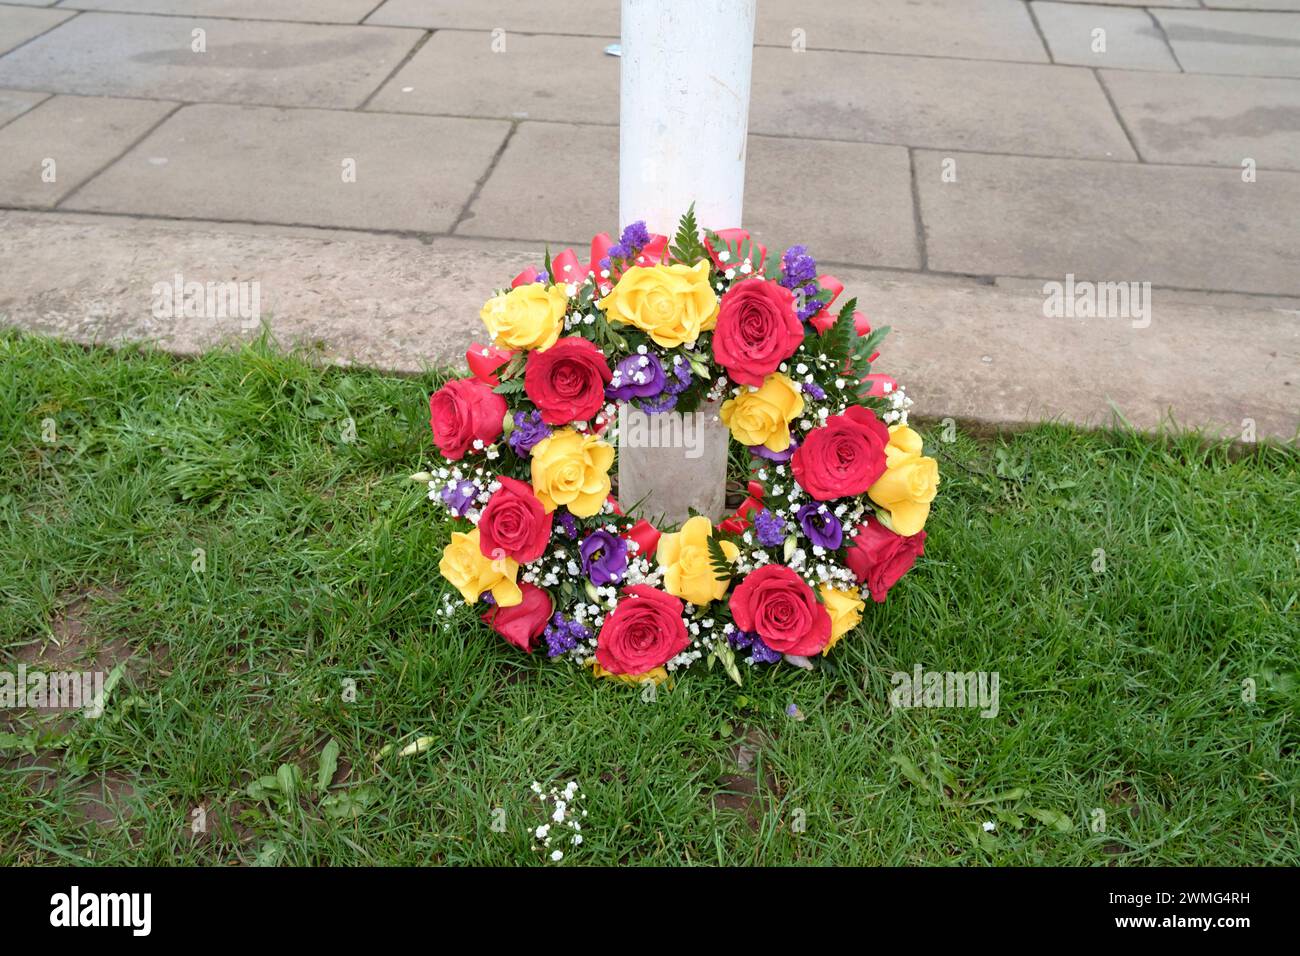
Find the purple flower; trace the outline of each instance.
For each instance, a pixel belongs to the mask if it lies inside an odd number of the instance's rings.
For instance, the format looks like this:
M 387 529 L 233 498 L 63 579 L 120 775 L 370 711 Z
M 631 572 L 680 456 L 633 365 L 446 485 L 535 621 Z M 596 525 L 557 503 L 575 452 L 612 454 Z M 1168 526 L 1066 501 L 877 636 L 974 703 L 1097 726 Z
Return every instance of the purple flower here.
M 649 243 L 650 237 L 648 230 L 644 221 L 637 221 L 630 224 L 623 230 L 619 242 L 609 247 L 606 257 L 600 259 L 600 264 L 603 269 L 609 269 L 612 260 L 630 260 L 635 259 L 645 245 Z
M 552 617 L 543 634 L 546 644 L 548 657 L 555 657 L 573 649 L 579 642 L 590 639 L 591 631 L 574 620 L 567 619 L 557 611 Z
M 542 421 L 540 411 L 527 412 L 519 411 L 513 415 L 514 428 L 508 440 L 509 447 L 521 458 L 527 458 L 533 447 L 551 435 L 552 429 Z
M 804 382 L 800 387 L 802 392 L 807 395 L 815 401 L 819 401 L 825 399 L 826 395 L 825 391 L 819 385 L 809 382 Z
M 654 353 L 631 355 L 619 362 L 614 369 L 611 382 L 606 388 L 606 396 L 612 399 L 623 400 L 634 398 L 648 398 L 659 394 L 664 389 L 665 377 L 663 365 Z
M 650 242 L 650 236 L 645 222 L 638 220 L 625 227 L 620 238 L 620 243 L 627 248 L 638 251 Z
M 817 280 L 817 268 L 815 260 L 808 254 L 805 245 L 795 245 L 786 250 L 782 257 L 779 284 L 791 290 L 801 303 L 798 314 L 801 321 L 805 321 L 820 310 L 823 304 L 816 298 L 821 290 Z
M 813 503 L 809 502 L 799 509 L 796 515 L 805 534 L 813 544 L 831 550 L 839 549 L 843 538 L 841 523 L 830 511 L 824 503 Z
M 766 509 L 760 509 L 754 513 L 753 522 L 754 529 L 759 543 L 765 547 L 776 547 L 782 544 L 786 536 L 785 523 L 782 519 L 772 512 Z
M 784 452 L 773 452 L 762 445 L 748 446 L 750 452 L 753 456 L 780 463 L 788 462 L 799 445 L 797 440 L 792 435 L 789 447 Z
M 594 585 L 599 586 L 620 583 L 626 570 L 628 561 L 626 540 L 604 530 L 597 530 L 584 539 L 579 547 L 583 570 Z
M 780 285 L 792 289 L 809 282 L 815 282 L 817 278 L 817 267 L 814 258 L 808 254 L 806 246 L 801 244 L 788 248 L 782 256 Z
M 640 408 L 647 414 L 657 414 L 673 410 L 677 404 L 678 395 L 666 392 L 653 399 L 644 399 L 639 402 Z
M 452 483 L 442 490 L 441 497 L 448 510 L 458 517 L 463 517 L 474 503 L 480 492 L 479 487 L 470 480 L 461 480 Z
M 689 363 L 675 356 L 672 368 L 674 379 L 670 379 L 665 386 L 665 391 L 670 394 L 676 395 L 688 388 L 693 379 Z
M 757 663 L 776 663 L 782 659 L 782 654 L 766 645 L 757 633 L 736 631 L 728 635 L 728 641 L 734 648 L 749 651 L 750 656 Z
M 567 509 L 557 509 L 555 515 L 561 531 L 570 539 L 576 539 L 578 532 L 576 519 Z

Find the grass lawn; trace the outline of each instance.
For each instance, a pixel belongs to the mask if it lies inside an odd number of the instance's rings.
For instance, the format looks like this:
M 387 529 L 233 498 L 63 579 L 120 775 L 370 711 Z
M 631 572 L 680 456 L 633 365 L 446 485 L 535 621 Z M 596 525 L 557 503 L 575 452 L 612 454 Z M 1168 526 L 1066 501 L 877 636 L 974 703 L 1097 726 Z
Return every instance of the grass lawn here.
M 114 354 L 10 334 L 0 338 L 0 668 L 100 669 L 118 674 L 100 719 L 0 710 L 0 863 L 211 864 L 541 864 L 531 832 L 546 817 L 529 784 L 578 780 L 585 795 L 584 841 L 561 864 L 1300 864 L 1296 795 L 1300 788 L 1300 459 L 1292 449 L 1261 446 L 1242 456 L 1187 436 L 1161 440 L 1046 425 L 997 441 L 926 431 L 944 473 L 924 559 L 834 652 L 827 670 L 744 669 L 744 688 L 700 666 L 647 702 L 637 690 L 514 651 L 464 609 L 450 622 L 434 614 L 446 589 L 435 568 L 447 534 L 412 474 L 431 461 L 426 398 L 436 381 L 314 367 L 262 345 L 191 361 L 132 351 Z M 891 673 L 926 670 L 998 672 L 1000 711 L 988 720 L 971 709 L 890 709 Z

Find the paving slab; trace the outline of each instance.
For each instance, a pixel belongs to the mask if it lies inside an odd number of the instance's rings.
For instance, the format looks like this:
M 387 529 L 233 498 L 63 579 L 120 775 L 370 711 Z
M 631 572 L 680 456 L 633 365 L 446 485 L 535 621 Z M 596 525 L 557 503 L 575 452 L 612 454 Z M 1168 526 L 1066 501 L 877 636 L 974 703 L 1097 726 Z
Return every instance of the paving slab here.
M 157 318 L 152 313 L 153 285 L 175 281 L 258 281 L 264 319 L 284 346 L 304 345 L 319 362 L 362 363 L 401 373 L 462 361 L 468 343 L 483 336 L 477 313 L 488 292 L 541 254 L 537 247 L 439 238 L 430 246 L 414 240 L 352 235 L 346 239 L 204 225 L 0 212 L 0 260 L 22 264 L 0 280 L 0 322 L 85 343 L 118 344 L 145 340 L 182 354 L 253 335 L 235 319 Z M 878 366 L 905 383 L 920 415 L 1012 426 L 1050 416 L 1085 425 L 1108 425 L 1114 408 L 1140 429 L 1154 429 L 1167 419 L 1239 436 L 1244 418 L 1253 419 L 1259 436 L 1294 440 L 1300 422 L 1300 322 L 1285 310 L 1178 302 L 1142 331 L 1123 324 L 1044 318 L 1041 296 L 967 283 L 920 281 L 852 270 L 836 270 L 874 322 L 893 326 Z M 1224 327 L 1249 327 L 1254 331 L 1224 347 Z M 1213 356 L 1213 387 L 1206 387 L 1206 356 Z
M 755 41 L 790 48 L 846 50 L 948 57 L 969 57 L 1047 63 L 1048 58 L 1022 0 L 892 0 L 810 3 L 805 0 L 759 0 Z
M 357 24 L 374 8 L 374 0 L 67 0 L 69 5 L 84 10 L 148 13 L 193 16 L 209 16 L 239 19 L 255 19 Z
M 1150 162 L 1222 165 L 1240 167 L 1247 157 L 1259 168 L 1300 170 L 1300 79 L 1216 76 L 1189 74 L 1163 76 L 1107 70 L 1100 74 L 1143 157 Z
M 1162 7 L 1200 9 L 1203 5 L 1200 0 L 1107 0 L 1107 4 L 1113 6 L 1146 7 L 1153 8 Z M 1062 0 L 1063 3 L 1095 5 L 1096 0 Z M 1290 0 L 1283 0 L 1284 3 Z
M 48 94 L 14 90 L 0 90 L 0 128 L 28 111 L 47 98 Z
M 0 203 L 7 205 L 52 207 L 133 144 L 178 104 L 152 100 L 136 100 L 96 97 L 54 96 L 0 130 Z
M 338 26 L 108 13 L 86 13 L 0 59 L 0 86 L 80 94 L 277 105 L 356 108 L 377 88 L 423 35 L 419 31 L 367 26 Z M 206 53 L 192 50 L 194 29 L 205 30 Z
M 1296 267 L 1296 223 L 1300 221 L 1300 174 L 1277 171 L 1245 184 L 1237 170 L 965 154 L 956 158 L 956 182 L 942 182 L 939 176 L 917 175 L 930 269 L 969 274 L 1031 276 L 1063 281 L 1067 274 L 1094 281 L 1134 281 L 1191 289 L 1289 295 L 1300 294 L 1300 271 Z M 916 169 L 938 168 L 943 153 L 917 152 Z
M 438 31 L 427 41 L 370 102 L 369 109 L 408 112 L 618 124 L 619 116 L 620 59 L 603 54 L 606 38 L 511 34 L 496 42 L 487 31 Z
M 1075 67 L 811 51 L 801 54 L 763 47 L 755 50 L 749 127 L 751 132 L 932 147 L 1029 154 L 1124 159 L 1136 159 L 1095 77 L 1090 70 Z
M 1300 76 L 1300 14 L 1263 12 L 1155 10 L 1154 14 L 1162 25 L 1179 61 L 1187 72 L 1219 73 L 1274 76 Z
M 1031 6 L 1057 63 L 1091 66 L 1179 72 L 1179 67 L 1171 53 L 1160 28 L 1145 10 L 1059 2 L 1033 2 Z
M 752 136 L 749 140 L 746 185 L 745 226 L 776 255 L 792 244 L 805 243 L 816 258 L 898 268 L 917 268 L 921 266 L 911 188 L 911 171 L 908 151 L 901 147 Z
M 589 35 L 616 38 L 620 35 L 620 0 L 546 0 L 545 4 L 505 0 L 388 0 L 366 19 L 367 23 L 442 29 L 454 28 L 471 30 L 544 33 Z
M 806 243 L 820 258 L 899 268 L 919 268 L 907 150 L 897 147 L 751 136 L 748 141 L 745 223 L 760 241 L 782 249 L 797 242 Z M 617 229 L 618 129 L 547 123 L 521 123 L 471 208 L 469 216 L 456 230 L 457 235 L 560 242 L 584 248 L 594 233 Z M 521 216 L 521 197 L 538 194 L 539 185 L 548 202 L 528 202 Z
M 52 10 L 27 7 L 0 6 L 0 55 L 14 49 L 76 15 L 73 11 Z
M 227 219 L 358 228 L 432 232 L 449 230 L 508 132 L 508 124 L 496 121 L 195 104 L 181 109 L 121 160 L 67 202 L 75 209 L 197 219 Z M 344 180 L 349 167 L 355 171 L 355 181 Z
M 1300 0 L 1208 0 L 1203 5 L 1209 8 L 1216 9 L 1246 10 L 1261 11 L 1293 11 L 1300 12 Z
M 561 242 L 582 246 L 597 232 L 615 230 L 618 225 L 618 160 L 619 132 L 617 128 L 554 123 L 525 122 L 520 123 L 456 232 L 460 235 Z M 544 201 L 535 201 L 538 196 L 549 197 Z

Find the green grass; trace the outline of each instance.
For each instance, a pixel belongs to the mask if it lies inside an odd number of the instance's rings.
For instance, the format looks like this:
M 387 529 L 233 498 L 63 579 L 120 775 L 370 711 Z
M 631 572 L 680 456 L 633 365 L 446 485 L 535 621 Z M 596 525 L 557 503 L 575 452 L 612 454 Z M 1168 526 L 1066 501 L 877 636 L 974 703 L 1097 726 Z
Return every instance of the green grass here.
M 1242 455 L 1185 435 L 1158 440 L 1045 425 L 1005 439 L 937 442 L 944 479 L 924 560 L 835 652 L 828 671 L 747 670 L 744 689 L 701 667 L 645 702 L 638 691 L 515 652 L 463 610 L 451 623 L 434 615 L 445 589 L 435 569 L 446 532 L 410 474 L 430 462 L 426 396 L 436 381 L 313 367 L 264 345 L 189 361 L 132 351 L 113 353 L 12 335 L 0 338 L 0 657 L 6 665 L 78 623 L 76 652 L 129 662 L 102 718 L 42 726 L 30 714 L 0 715 L 0 863 L 208 864 L 539 863 L 529 832 L 544 816 L 528 785 L 579 779 L 586 794 L 585 842 L 564 863 L 1300 864 L 1296 808 L 1300 688 L 1300 464 L 1293 449 L 1259 446 Z M 995 719 L 958 709 L 889 709 L 890 674 L 920 665 L 933 670 L 998 671 L 1002 699 Z M 305 782 L 293 800 L 248 784 L 295 765 Z M 321 749 L 333 738 L 341 754 L 328 799 L 314 788 Z M 759 743 L 753 769 L 738 771 L 733 757 L 742 734 Z M 388 756 L 418 736 L 431 738 L 423 753 Z M 206 807 L 207 833 L 191 834 L 191 810 Z M 345 679 L 356 681 L 356 702 L 342 700 Z M 1107 816 L 1101 833 L 1088 828 L 1098 808 Z M 341 440 L 349 417 L 357 438 Z

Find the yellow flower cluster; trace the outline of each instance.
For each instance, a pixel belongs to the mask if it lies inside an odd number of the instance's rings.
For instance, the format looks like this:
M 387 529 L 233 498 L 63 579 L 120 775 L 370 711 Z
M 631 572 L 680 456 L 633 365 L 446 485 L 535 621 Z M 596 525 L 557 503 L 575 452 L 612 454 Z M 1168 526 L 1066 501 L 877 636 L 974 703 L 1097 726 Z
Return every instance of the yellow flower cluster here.
M 533 491 L 549 513 L 564 504 L 575 517 L 590 517 L 599 513 L 611 490 L 609 472 L 615 457 L 613 447 L 595 436 L 567 428 L 558 430 L 535 446 L 531 453 L 531 475 Z
M 439 571 L 457 589 L 468 604 L 475 604 L 483 593 L 490 592 L 499 607 L 510 607 L 522 603 L 522 592 L 517 584 L 518 563 L 507 557 L 490 558 L 481 552 L 479 529 L 475 528 L 468 533 L 454 532 L 440 562 Z
M 545 350 L 555 344 L 563 330 L 568 299 L 563 287 L 556 285 L 547 287 L 540 283 L 525 283 L 488 300 L 481 309 L 480 316 L 496 345 L 503 348 L 523 350 Z
M 819 589 L 822 598 L 822 602 L 830 616 L 832 628 L 830 638 L 821 651 L 824 657 L 843 635 L 849 632 L 860 623 L 865 607 L 858 588 L 846 589 L 835 589 L 826 584 L 822 584 Z
M 922 455 L 923 445 L 920 435 L 906 425 L 894 425 L 889 428 L 890 440 L 886 448 L 887 471 L 868 489 L 868 496 L 879 506 L 889 512 L 889 525 L 896 534 L 909 537 L 922 530 L 927 519 L 940 479 L 936 459 Z
M 766 376 L 761 387 L 743 392 L 735 398 L 724 402 L 720 410 L 721 419 L 739 443 L 749 446 L 762 445 L 774 452 L 784 452 L 790 445 L 789 423 L 800 416 L 804 409 L 804 401 L 797 385 L 784 374 L 773 372 Z
M 693 266 L 681 264 L 630 267 L 620 278 L 612 292 L 597 304 L 605 312 L 609 322 L 630 325 L 646 333 L 658 345 L 667 348 L 693 344 L 701 332 L 712 330 L 717 322 L 718 298 L 709 281 L 709 262 L 703 261 Z
M 667 592 L 700 607 L 725 596 L 731 580 L 717 580 L 707 546 L 713 530 L 708 517 L 698 515 L 687 519 L 679 532 L 662 534 L 658 544 L 656 554 L 659 564 L 665 569 L 664 588 Z M 722 541 L 720 546 L 728 561 L 734 561 L 740 551 L 734 543 Z

